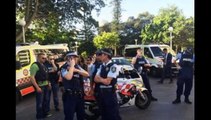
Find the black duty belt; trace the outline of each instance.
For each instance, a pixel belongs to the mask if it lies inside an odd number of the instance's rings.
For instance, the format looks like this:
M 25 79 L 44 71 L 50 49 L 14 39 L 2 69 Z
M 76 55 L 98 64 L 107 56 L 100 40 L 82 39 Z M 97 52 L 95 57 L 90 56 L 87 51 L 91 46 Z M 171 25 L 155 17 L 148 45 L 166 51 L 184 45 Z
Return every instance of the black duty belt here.
M 115 92 L 115 90 L 113 86 L 111 85 L 101 85 L 99 86 L 100 90 L 101 93 L 108 92 Z
M 71 95 L 75 95 L 82 96 L 83 95 L 83 91 L 81 90 L 76 90 L 66 89 L 64 93 L 67 94 Z

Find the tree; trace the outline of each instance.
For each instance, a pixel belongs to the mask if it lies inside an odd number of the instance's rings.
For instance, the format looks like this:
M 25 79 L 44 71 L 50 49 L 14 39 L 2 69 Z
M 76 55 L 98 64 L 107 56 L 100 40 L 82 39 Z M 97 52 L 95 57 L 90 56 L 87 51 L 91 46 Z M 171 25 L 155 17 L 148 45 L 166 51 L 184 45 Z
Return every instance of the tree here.
M 114 55 L 116 55 L 116 46 L 120 45 L 119 44 L 119 37 L 118 33 L 114 32 L 102 32 L 102 34 L 97 36 L 95 36 L 93 41 L 95 46 L 99 49 L 103 48 L 104 47 L 110 48 L 114 50 Z
M 121 5 L 121 1 L 123 0 L 114 0 L 112 1 L 111 2 L 112 6 L 113 4 L 113 15 L 112 28 L 111 27 L 112 31 L 116 32 L 120 32 L 119 31 L 121 28 L 120 24 L 121 20 L 121 10 L 122 12 Z
M 53 0 L 16 0 L 16 11 L 17 17 L 16 15 L 17 20 L 24 17 L 26 22 L 25 29 L 26 32 L 27 30 L 27 29 L 31 23 L 31 22 L 36 20 L 40 21 L 44 21 L 44 23 L 46 23 L 45 21 L 50 17 L 48 16 L 54 15 L 58 18 L 59 22 L 59 29 L 62 30 L 68 30 L 71 28 L 73 29 L 75 25 L 76 22 L 77 24 L 79 20 L 83 19 L 83 16 L 81 12 L 80 11 L 81 7 L 85 4 L 88 6 L 86 7 L 91 7 L 91 10 L 96 10 L 98 13 L 100 10 L 100 8 L 105 6 L 103 0 L 57 0 L 51 1 Z M 17 28 L 16 33 L 17 31 L 16 37 L 16 41 L 20 39 L 22 34 L 22 32 L 20 28 L 20 25 L 16 24 Z
M 189 37 L 193 38 L 190 36 L 184 36 L 182 33 L 182 31 L 186 31 L 187 27 L 185 27 L 187 22 L 186 19 L 181 10 L 179 10 L 177 6 L 172 5 L 167 8 L 163 8 L 159 10 L 159 14 L 156 16 L 154 18 L 151 24 L 146 25 L 142 31 L 141 32 L 141 37 L 144 44 L 155 43 L 160 44 L 158 43 L 167 44 L 170 42 L 170 37 L 168 29 L 169 27 L 173 27 L 173 45 L 175 48 L 175 43 L 176 43 L 180 44 L 182 39 L 184 39 L 184 37 L 186 37 L 185 40 L 189 39 Z M 193 28 L 193 24 L 192 23 L 188 22 L 189 23 L 189 27 L 192 26 L 192 28 Z M 193 31 L 192 32 L 190 31 L 194 29 L 190 29 L 189 28 L 189 32 L 192 33 Z
M 139 37 L 141 33 L 141 31 L 147 24 L 151 23 L 154 16 L 151 14 L 147 12 L 142 12 L 144 13 L 140 13 L 137 18 L 132 17 L 134 16 L 129 17 L 127 21 L 123 23 L 123 29 L 121 31 L 120 38 L 121 36 L 120 44 L 122 45 L 129 44 L 133 44 L 135 43 L 135 39 L 137 39 L 137 42 L 140 43 L 141 41 L 140 37 Z

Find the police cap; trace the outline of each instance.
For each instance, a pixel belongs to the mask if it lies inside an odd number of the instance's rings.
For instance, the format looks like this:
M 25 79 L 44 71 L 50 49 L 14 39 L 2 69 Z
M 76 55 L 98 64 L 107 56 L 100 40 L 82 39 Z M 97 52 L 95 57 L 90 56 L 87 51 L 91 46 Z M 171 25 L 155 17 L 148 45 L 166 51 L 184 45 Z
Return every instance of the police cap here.
M 66 57 L 71 56 L 73 56 L 78 57 L 78 54 L 74 51 L 69 51 L 66 53 Z
M 99 50 L 96 54 L 96 55 L 105 54 L 109 56 L 111 58 L 113 55 L 111 50 L 107 48 L 103 48 Z

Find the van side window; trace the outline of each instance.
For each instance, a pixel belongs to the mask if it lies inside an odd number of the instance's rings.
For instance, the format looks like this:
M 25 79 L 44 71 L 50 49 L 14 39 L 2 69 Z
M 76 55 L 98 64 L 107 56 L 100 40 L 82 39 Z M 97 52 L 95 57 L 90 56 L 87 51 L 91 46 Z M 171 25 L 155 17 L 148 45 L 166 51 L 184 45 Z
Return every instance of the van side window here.
M 153 58 L 153 57 L 149 49 L 150 48 L 144 47 L 144 55 L 149 58 Z
M 18 58 L 20 62 L 22 67 L 29 65 L 31 60 L 30 59 L 30 54 L 29 50 L 21 50 L 23 51 L 19 51 L 18 54 Z M 16 59 L 17 59 L 17 58 L 16 57 Z
M 125 49 L 125 54 L 124 52 L 125 57 L 132 57 L 136 56 L 136 54 L 137 48 L 127 48 L 129 49 Z

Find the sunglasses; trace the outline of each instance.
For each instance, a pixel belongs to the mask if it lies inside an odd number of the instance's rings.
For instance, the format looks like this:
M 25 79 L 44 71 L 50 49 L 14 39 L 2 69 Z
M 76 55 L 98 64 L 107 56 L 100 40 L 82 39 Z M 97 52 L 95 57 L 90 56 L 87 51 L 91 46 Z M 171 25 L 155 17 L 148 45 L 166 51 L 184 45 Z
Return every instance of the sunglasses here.
M 100 53 L 96 54 L 96 56 L 101 56 L 102 54 L 103 53 Z
M 43 57 L 42 59 L 46 60 L 47 59 Z

